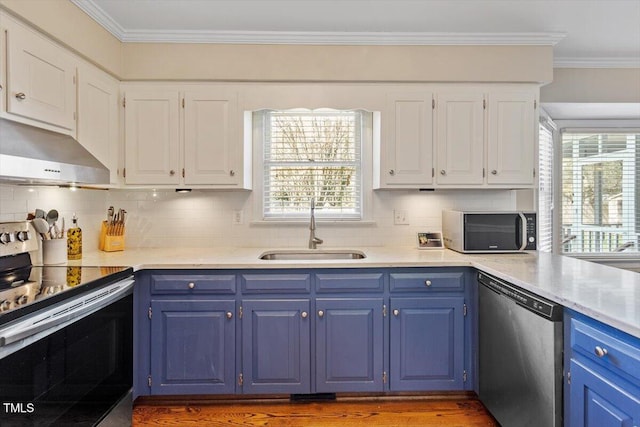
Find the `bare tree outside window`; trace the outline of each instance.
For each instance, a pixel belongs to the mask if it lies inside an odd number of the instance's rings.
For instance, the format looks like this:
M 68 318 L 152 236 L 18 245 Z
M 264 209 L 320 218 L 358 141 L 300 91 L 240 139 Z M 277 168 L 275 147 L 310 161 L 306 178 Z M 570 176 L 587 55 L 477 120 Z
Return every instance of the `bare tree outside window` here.
M 265 129 L 264 171 L 265 175 L 264 210 L 265 217 L 274 216 L 287 216 L 292 217 L 308 215 L 311 198 L 315 198 L 318 216 L 355 217 L 360 215 L 360 163 L 361 113 L 356 111 L 271 111 L 266 114 Z

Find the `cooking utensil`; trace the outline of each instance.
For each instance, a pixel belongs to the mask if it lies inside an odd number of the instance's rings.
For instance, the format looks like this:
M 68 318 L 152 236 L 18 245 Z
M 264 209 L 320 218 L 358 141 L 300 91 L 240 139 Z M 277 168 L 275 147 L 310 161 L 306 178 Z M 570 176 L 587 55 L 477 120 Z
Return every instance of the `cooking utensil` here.
M 33 225 L 37 232 L 42 236 L 43 240 L 47 240 L 50 238 L 49 233 L 49 226 L 47 222 L 42 218 L 35 218 L 32 222 Z
M 50 227 L 53 227 L 56 221 L 58 220 L 59 216 L 58 211 L 54 209 L 53 209 L 48 212 L 46 216 L 46 220 Z
M 40 209 L 36 209 L 35 212 L 35 218 L 40 218 L 44 219 L 46 215 L 44 210 Z

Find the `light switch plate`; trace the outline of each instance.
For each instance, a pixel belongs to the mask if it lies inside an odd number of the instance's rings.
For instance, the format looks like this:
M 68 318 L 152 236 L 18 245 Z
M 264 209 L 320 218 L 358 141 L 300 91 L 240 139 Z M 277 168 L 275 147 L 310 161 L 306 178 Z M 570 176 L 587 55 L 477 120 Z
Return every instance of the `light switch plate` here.
M 407 225 L 409 224 L 408 215 L 407 211 L 403 210 L 394 210 L 394 224 L 397 225 Z
M 241 210 L 234 210 L 233 213 L 233 221 L 232 219 L 233 224 L 238 225 L 244 224 L 243 223 L 243 211 Z

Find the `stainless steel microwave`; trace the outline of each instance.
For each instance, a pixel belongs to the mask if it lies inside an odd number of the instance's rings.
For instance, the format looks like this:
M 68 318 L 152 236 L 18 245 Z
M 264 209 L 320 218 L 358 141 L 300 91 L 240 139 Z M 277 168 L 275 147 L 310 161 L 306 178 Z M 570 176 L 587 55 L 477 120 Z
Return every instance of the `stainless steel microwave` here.
M 525 212 L 488 212 L 444 210 L 442 216 L 443 240 L 446 247 L 462 253 L 499 253 L 518 252 L 530 250 L 536 250 L 537 226 L 535 213 Z

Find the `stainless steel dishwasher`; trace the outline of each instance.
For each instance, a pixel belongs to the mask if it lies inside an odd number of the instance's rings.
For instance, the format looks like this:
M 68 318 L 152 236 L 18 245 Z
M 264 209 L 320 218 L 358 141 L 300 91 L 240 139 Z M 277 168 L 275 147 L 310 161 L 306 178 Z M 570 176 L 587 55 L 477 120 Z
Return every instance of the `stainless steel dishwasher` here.
M 479 273 L 479 398 L 502 427 L 560 427 L 562 423 L 562 347 L 563 343 L 562 328 L 562 306 L 541 298 L 513 285 L 483 273 Z

